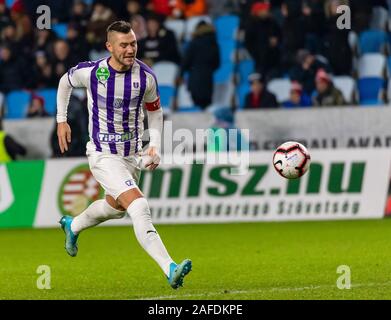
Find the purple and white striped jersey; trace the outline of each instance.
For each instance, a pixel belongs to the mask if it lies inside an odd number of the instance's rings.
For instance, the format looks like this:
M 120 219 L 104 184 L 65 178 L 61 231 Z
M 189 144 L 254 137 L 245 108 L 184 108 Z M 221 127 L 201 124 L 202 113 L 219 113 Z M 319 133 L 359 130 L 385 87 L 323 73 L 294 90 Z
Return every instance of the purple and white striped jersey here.
M 97 151 L 125 156 L 135 155 L 141 151 L 141 138 L 143 134 L 143 104 L 151 111 L 160 106 L 159 99 L 159 91 L 156 77 L 151 69 L 145 64 L 137 59 L 129 70 L 124 72 L 119 72 L 113 69 L 108 63 L 110 57 L 96 61 L 82 62 L 68 71 L 68 82 L 74 88 L 87 88 L 89 120 L 89 132 L 90 140 L 87 145 L 87 151 Z

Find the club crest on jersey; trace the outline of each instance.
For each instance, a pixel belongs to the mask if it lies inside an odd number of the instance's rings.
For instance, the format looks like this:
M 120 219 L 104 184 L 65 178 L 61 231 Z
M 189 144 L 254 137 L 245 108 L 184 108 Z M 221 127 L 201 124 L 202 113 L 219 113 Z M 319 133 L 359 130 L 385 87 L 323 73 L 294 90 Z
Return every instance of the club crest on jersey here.
M 108 68 L 104 67 L 99 67 L 96 72 L 96 77 L 100 83 L 102 81 L 107 81 L 110 75 L 110 72 Z
M 116 98 L 113 103 L 113 107 L 117 109 L 123 108 L 124 102 L 124 100 L 120 98 Z
M 139 87 L 139 82 L 133 82 L 133 88 L 138 89 Z

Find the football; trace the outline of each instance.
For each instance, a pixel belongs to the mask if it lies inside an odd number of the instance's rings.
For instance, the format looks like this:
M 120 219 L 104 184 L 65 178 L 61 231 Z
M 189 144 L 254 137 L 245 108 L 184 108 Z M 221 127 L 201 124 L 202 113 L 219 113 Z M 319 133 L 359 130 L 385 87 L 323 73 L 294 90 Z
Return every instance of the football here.
M 278 147 L 274 153 L 273 158 L 273 165 L 277 172 L 283 177 L 289 179 L 295 179 L 300 177 L 304 175 L 309 168 L 311 159 L 308 150 L 302 144 L 293 141 L 289 141 L 284 143 Z

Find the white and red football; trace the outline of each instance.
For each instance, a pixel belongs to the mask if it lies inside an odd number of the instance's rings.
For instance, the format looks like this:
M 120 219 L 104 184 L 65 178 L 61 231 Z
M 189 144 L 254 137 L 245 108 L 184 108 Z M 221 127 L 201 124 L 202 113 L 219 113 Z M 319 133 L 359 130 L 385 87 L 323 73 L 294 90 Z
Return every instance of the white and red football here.
M 304 175 L 307 171 L 310 165 L 311 158 L 307 149 L 302 144 L 293 141 L 289 141 L 284 143 L 278 147 L 274 153 L 273 158 L 273 165 L 277 172 L 283 177 L 289 179 L 295 179 L 300 177 Z

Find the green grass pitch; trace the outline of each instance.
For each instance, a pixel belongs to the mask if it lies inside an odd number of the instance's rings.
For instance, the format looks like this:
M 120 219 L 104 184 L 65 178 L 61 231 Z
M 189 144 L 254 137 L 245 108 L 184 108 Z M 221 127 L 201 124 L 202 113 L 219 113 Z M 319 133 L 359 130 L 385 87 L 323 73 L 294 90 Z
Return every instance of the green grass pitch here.
M 193 270 L 185 279 L 184 287 L 177 290 L 172 290 L 156 263 L 141 249 L 136 240 L 131 227 L 105 227 L 86 230 L 79 238 L 79 255 L 75 258 L 68 257 L 63 247 L 64 235 L 62 229 L 22 230 L 0 230 L 0 299 L 391 299 L 391 219 L 378 220 L 321 222 L 261 223 L 193 225 L 162 225 L 157 228 L 171 255 L 177 262 L 188 257 L 193 260 Z M 36 282 L 39 275 L 36 271 L 39 265 L 48 265 L 51 270 L 51 290 L 37 290 Z M 348 265 L 351 269 L 351 289 L 339 290 L 336 285 L 338 265 Z

